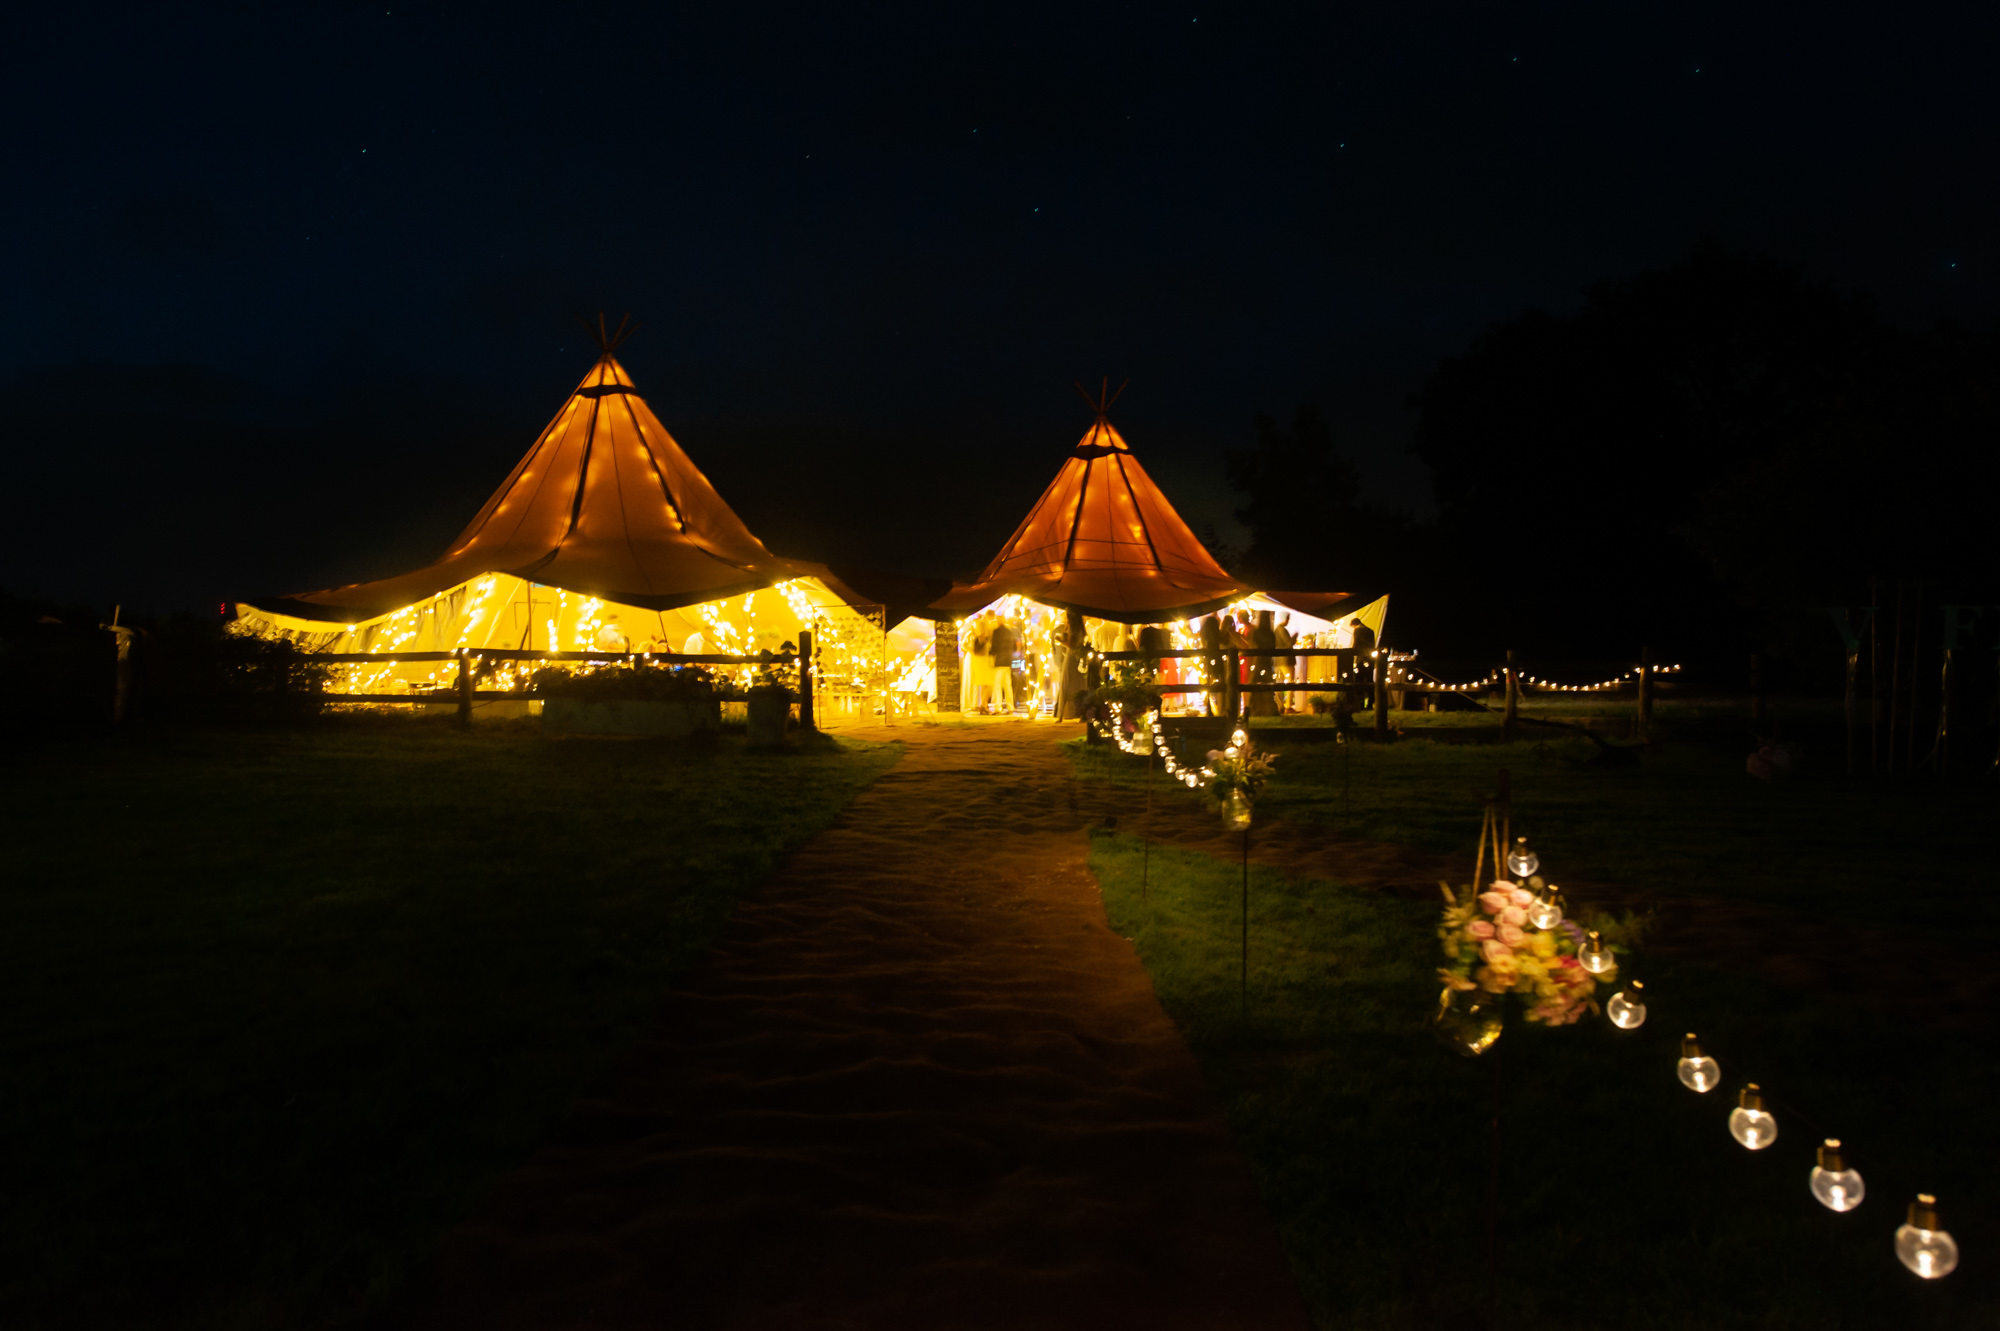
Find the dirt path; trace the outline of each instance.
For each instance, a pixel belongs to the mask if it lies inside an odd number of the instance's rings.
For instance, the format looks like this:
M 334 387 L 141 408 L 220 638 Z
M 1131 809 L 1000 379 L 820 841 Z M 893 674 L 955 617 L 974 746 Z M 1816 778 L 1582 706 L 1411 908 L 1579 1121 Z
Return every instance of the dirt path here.
M 908 756 L 740 906 L 710 962 L 671 998 L 661 1024 L 608 1095 L 579 1105 L 557 1138 L 501 1188 L 483 1215 L 451 1237 L 419 1326 L 497 1328 L 1303 1328 L 1310 1324 L 1270 1223 L 1192 1057 L 1158 1003 L 1131 946 L 1109 930 L 1087 861 L 1087 829 L 1102 803 L 1082 800 L 1058 741 L 1074 728 L 1010 723 L 976 728 L 899 727 Z

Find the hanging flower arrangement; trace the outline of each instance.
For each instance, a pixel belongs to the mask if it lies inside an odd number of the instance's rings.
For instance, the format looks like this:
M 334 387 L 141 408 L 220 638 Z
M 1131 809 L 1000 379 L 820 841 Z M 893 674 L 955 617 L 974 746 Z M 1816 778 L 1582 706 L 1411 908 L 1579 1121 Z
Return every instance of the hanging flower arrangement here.
M 1453 992 L 1479 991 L 1491 995 L 1514 994 L 1523 1000 L 1525 1020 L 1551 1026 L 1570 1025 L 1597 1007 L 1593 996 L 1599 980 L 1608 982 L 1616 976 L 1615 962 L 1594 974 L 1578 956 L 1592 941 L 1574 922 L 1558 918 L 1546 927 L 1537 927 L 1530 915 L 1540 904 L 1543 919 L 1553 892 L 1537 875 L 1523 884 L 1503 879 L 1488 884 L 1486 890 L 1461 901 L 1447 884 L 1439 884 L 1447 903 L 1438 932 L 1448 964 L 1439 970 L 1447 1002 Z

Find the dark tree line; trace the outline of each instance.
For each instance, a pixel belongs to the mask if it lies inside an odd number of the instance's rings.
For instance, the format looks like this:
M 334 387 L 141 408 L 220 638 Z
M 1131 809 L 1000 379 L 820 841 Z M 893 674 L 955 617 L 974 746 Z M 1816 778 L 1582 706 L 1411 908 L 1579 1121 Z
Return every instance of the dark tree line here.
M 1490 328 L 1463 354 L 1440 362 L 1414 397 L 1416 454 L 1432 469 L 1438 521 L 1422 527 L 1370 508 L 1316 413 L 1303 409 L 1289 433 L 1259 417 L 1257 446 L 1230 458 L 1231 479 L 1247 497 L 1239 516 L 1254 531 L 1245 571 L 1270 582 L 1365 583 L 1397 590 L 1400 636 L 1448 651 L 1491 652 L 1509 645 L 1572 658 L 1627 654 L 1643 644 L 1690 659 L 1737 660 L 1754 649 L 1822 674 L 1837 662 L 1839 644 L 1824 607 L 1866 600 L 1865 578 L 1923 579 L 1935 600 L 2000 600 L 1989 533 L 2000 468 L 2000 335 L 1945 327 L 1919 334 L 1892 327 L 1866 298 L 1814 283 L 1781 262 L 1704 245 L 1670 268 L 1588 288 L 1581 310 L 1565 317 L 1534 311 Z

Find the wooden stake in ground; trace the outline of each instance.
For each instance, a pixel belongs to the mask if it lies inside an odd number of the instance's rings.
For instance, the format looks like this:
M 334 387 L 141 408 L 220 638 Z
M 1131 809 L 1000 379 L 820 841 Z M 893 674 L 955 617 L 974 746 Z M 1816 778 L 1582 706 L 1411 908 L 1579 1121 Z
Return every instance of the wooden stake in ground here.
M 1506 651 L 1504 708 L 1503 717 L 1503 739 L 1508 742 L 1514 741 L 1516 731 L 1519 691 L 1515 663 L 1515 652 L 1511 649 Z
M 1879 664 L 1879 593 L 1882 579 L 1871 577 L 1868 582 L 1870 592 L 1869 641 L 1871 710 L 1870 715 L 1870 754 L 1871 776 L 1880 775 L 1879 748 L 1879 734 L 1882 717 Z
M 1471 881 L 1471 891 L 1475 899 L 1479 892 L 1480 881 L 1484 868 L 1489 834 L 1496 834 L 1494 826 L 1494 801 L 1487 800 L 1484 807 L 1479 841 L 1475 856 L 1475 866 Z
M 1248 928 L 1248 855 L 1251 831 L 1246 826 L 1242 834 L 1241 921 L 1241 977 L 1240 984 L 1242 1017 L 1247 1021 L 1247 950 Z
M 1152 770 L 1157 741 L 1149 746 L 1146 782 L 1146 809 L 1142 830 L 1142 903 L 1146 902 L 1149 867 L 1150 834 L 1153 794 Z M 1148 717 L 1145 723 L 1150 726 L 1152 720 Z
M 1896 585 L 1896 615 L 1892 649 L 1892 667 L 1891 672 L 1886 775 L 1895 775 L 1898 737 L 1898 730 L 1902 717 L 1901 694 L 1901 677 L 1905 583 L 1899 579 Z
M 1373 727 L 1374 737 L 1380 742 L 1388 739 L 1387 697 L 1385 681 L 1387 656 L 1386 648 L 1378 642 L 1373 661 L 1372 700 L 1374 710 Z
M 1495 1304 L 1497 1296 L 1497 1231 L 1498 1227 L 1502 1089 L 1501 1052 L 1498 1048 L 1491 1051 L 1491 1093 L 1489 1147 L 1489 1174 L 1487 1196 L 1485 1237 L 1486 1259 L 1487 1327 L 1496 1326 Z

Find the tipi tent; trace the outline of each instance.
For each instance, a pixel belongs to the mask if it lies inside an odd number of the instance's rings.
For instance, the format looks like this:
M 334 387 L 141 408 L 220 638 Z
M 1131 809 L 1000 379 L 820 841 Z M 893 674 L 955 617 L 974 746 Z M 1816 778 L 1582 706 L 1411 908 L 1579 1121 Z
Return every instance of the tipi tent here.
M 958 620 L 958 656 L 976 661 L 994 620 L 1012 625 L 1031 664 L 1042 707 L 1066 708 L 1070 688 L 1055 684 L 1057 674 L 1070 669 L 1056 649 L 1058 618 L 1068 618 L 1067 638 L 1107 651 L 1130 647 L 1129 625 L 1165 625 L 1176 649 L 1192 649 L 1200 643 L 1194 620 L 1218 610 L 1272 611 L 1295 618 L 1299 630 L 1346 640 L 1347 630 L 1329 618 L 1336 606 L 1380 634 L 1388 598 L 1366 604 L 1346 593 L 1260 593 L 1224 570 L 1181 518 L 1107 417 L 1114 395 L 1104 390 L 1092 404 L 1096 419 L 1030 512 L 983 573 L 932 603 L 933 615 Z M 981 664 L 959 674 L 960 706 L 969 710 L 1011 690 L 998 664 Z M 994 680 L 989 693 L 981 673 Z
M 811 626 L 834 632 L 864 624 L 851 594 L 824 567 L 775 556 L 748 530 L 655 416 L 614 354 L 617 338 L 604 338 L 601 357 L 497 490 L 435 563 L 399 576 L 237 606 L 237 631 L 295 639 L 310 650 L 363 653 L 497 647 L 555 650 L 739 651 L 772 647 Z M 353 671 L 352 691 L 380 691 L 401 682 L 419 687 L 444 667 L 388 667 Z
M 1193 617 L 1227 605 L 1249 589 L 1222 568 L 1177 513 L 1108 418 L 1109 395 L 1097 400 L 1095 421 L 1014 534 L 975 582 L 958 586 L 934 604 L 941 613 L 970 612 L 1008 594 L 1113 622 L 1148 623 Z

